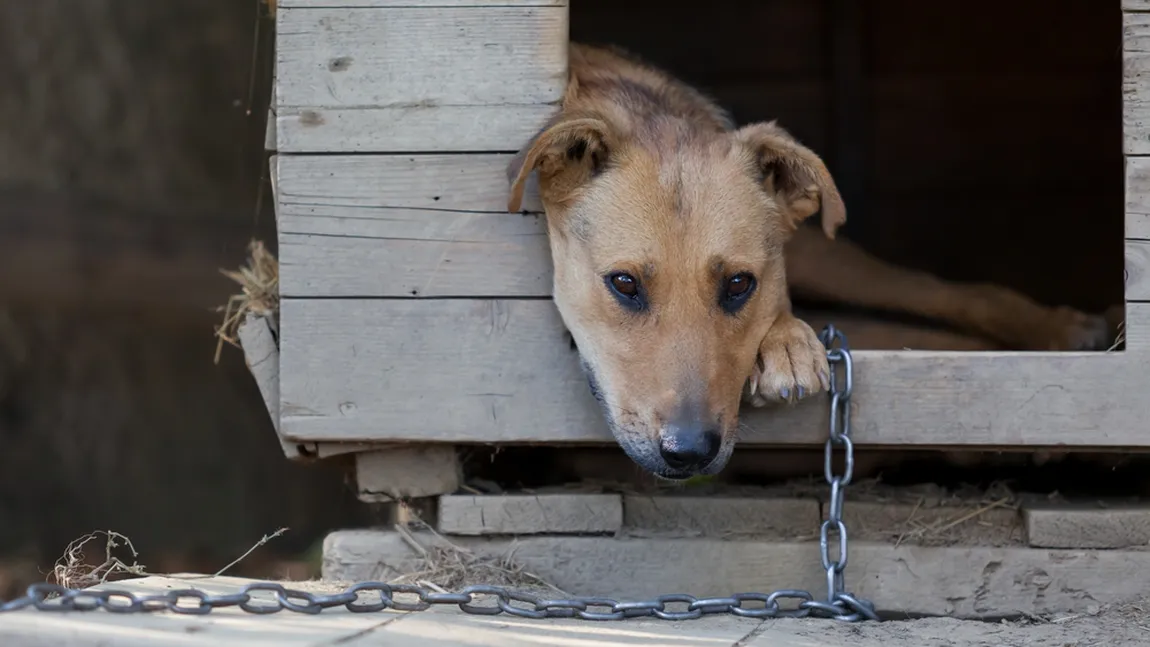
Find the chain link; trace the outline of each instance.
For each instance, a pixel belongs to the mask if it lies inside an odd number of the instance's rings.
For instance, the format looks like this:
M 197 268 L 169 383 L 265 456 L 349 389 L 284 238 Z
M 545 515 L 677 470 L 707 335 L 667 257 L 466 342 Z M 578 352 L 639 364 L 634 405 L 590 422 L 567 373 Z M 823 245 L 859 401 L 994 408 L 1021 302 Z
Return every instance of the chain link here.
M 848 563 L 848 532 L 842 518 L 845 490 L 851 481 L 854 465 L 853 446 L 850 436 L 850 403 L 853 387 L 852 360 L 845 335 L 830 324 L 819 335 L 826 348 L 830 372 L 830 430 L 825 446 L 824 472 L 830 491 L 827 518 L 822 521 L 819 538 L 822 566 L 826 573 L 827 597 L 821 601 L 808 591 L 788 589 L 768 593 L 739 593 L 723 598 L 699 598 L 685 594 L 671 594 L 644 601 L 619 601 L 608 598 L 583 597 L 566 599 L 548 599 L 499 586 L 473 585 L 452 594 L 411 584 L 391 584 L 374 581 L 360 582 L 337 594 L 323 595 L 286 588 L 279 583 L 257 582 L 246 585 L 237 594 L 211 595 L 196 589 L 173 590 L 162 594 L 140 596 L 125 590 L 72 589 L 53 583 L 35 583 L 27 589 L 25 596 L 0 604 L 0 613 L 30 608 L 50 612 L 105 610 L 114 613 L 170 611 L 181 614 L 203 615 L 215 609 L 235 606 L 250 614 L 274 614 L 284 610 L 313 615 L 330 608 L 343 607 L 354 613 L 373 613 L 388 609 L 400 611 L 424 611 L 434 606 L 451 605 L 470 615 L 509 615 L 530 619 L 563 618 L 603 621 L 650 617 L 666 620 L 692 620 L 706 615 L 725 614 L 748 618 L 817 617 L 853 622 L 879 619 L 871 602 L 857 597 L 845 589 L 843 573 Z M 833 468 L 836 449 L 841 449 L 843 472 L 838 475 Z

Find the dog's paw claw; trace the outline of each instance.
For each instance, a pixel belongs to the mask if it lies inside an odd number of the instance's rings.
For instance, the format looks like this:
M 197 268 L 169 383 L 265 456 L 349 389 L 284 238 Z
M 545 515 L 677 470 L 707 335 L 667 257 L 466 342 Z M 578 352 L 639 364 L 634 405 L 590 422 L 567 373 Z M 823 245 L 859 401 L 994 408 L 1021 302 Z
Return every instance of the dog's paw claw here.
M 747 390 L 747 399 L 752 406 L 760 407 L 770 403 L 792 403 L 828 389 L 830 377 L 825 348 L 808 324 L 791 316 L 775 323 L 760 346 L 759 354 Z

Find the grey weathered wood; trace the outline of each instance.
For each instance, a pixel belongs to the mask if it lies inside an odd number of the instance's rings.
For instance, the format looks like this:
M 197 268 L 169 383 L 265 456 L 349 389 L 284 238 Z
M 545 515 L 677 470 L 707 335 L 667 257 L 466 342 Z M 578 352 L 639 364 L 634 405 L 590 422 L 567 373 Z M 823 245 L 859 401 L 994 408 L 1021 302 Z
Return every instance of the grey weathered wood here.
M 1027 506 L 1023 511 L 1028 541 L 1031 546 L 1047 548 L 1100 548 L 1113 549 L 1137 547 L 1147 547 L 1150 543 L 1150 507 L 1144 506 L 1116 505 L 1112 507 L 1093 505 L 1052 504 L 1037 506 Z
M 1150 240 L 1127 240 L 1125 246 L 1126 261 L 1125 265 L 1126 279 L 1126 297 L 1128 301 L 1150 301 Z
M 1150 0 L 1121 0 L 1123 11 L 1150 11 Z
M 474 7 L 497 6 L 568 6 L 568 0 L 279 0 L 277 5 L 281 8 L 319 8 L 323 7 L 346 8 L 375 7 L 379 8 L 402 7 Z
M 1125 204 L 1126 218 L 1125 236 L 1129 239 L 1150 239 L 1150 158 L 1145 157 L 1129 156 L 1126 160 L 1126 200 Z
M 280 427 L 279 408 L 280 401 L 279 392 L 279 349 L 270 323 L 266 317 L 248 315 L 236 332 L 248 366 L 264 400 L 279 442 L 286 456 L 291 459 L 297 459 L 301 457 L 298 443 L 287 440 L 279 432 Z
M 460 468 L 454 446 L 449 445 L 408 445 L 355 453 L 355 461 L 358 499 L 367 502 L 388 502 L 410 498 L 435 496 L 452 492 L 459 488 Z
M 553 304 L 547 300 L 334 300 L 285 299 L 281 305 L 284 334 L 281 343 L 281 410 L 283 433 L 291 439 L 315 441 L 558 442 L 612 442 Z M 861 351 L 855 353 L 854 437 L 859 444 L 960 446 L 999 445 L 1148 446 L 1144 421 L 1150 413 L 1150 403 L 1142 396 L 1146 361 L 1133 353 L 1052 353 Z M 764 444 L 823 443 L 828 416 L 825 396 L 786 408 L 744 409 L 743 443 Z
M 405 107 L 387 108 L 324 108 L 320 109 L 280 108 L 277 112 L 278 152 L 285 153 L 328 152 L 461 152 L 516 151 L 532 137 L 555 112 L 554 105 L 534 105 Z
M 577 493 L 543 493 L 539 494 L 475 495 L 454 494 L 439 497 L 438 527 L 440 532 L 453 535 L 505 535 L 615 533 L 621 529 L 623 521 L 622 497 L 617 494 Z
M 545 226 L 541 215 L 507 214 L 507 168 L 511 155 L 485 155 L 279 156 L 280 290 L 286 296 L 454 296 L 477 295 L 546 296 L 551 293 L 551 266 Z M 536 191 L 529 192 L 524 207 L 537 213 L 541 208 Z
M 281 7 L 277 13 L 276 100 L 280 151 L 516 151 L 553 112 L 566 84 L 567 6 L 495 6 L 413 7 Z
M 1126 303 L 1124 334 L 1126 351 L 1138 353 L 1143 356 L 1150 352 L 1150 304 L 1144 303 Z
M 720 496 L 658 495 L 627 494 L 623 497 L 624 529 L 629 535 L 656 534 L 670 536 L 695 536 L 726 537 L 740 535 L 767 535 L 773 537 L 796 537 L 809 534 L 820 522 L 820 506 L 817 499 Z
M 1150 154 L 1150 13 L 1126 13 L 1123 17 L 1124 26 L 1123 37 L 1123 100 L 1124 152 L 1131 155 L 1141 155 Z
M 1150 581 L 1150 551 L 1049 550 L 1025 548 L 917 547 L 865 542 L 851 542 L 847 579 L 853 593 L 872 599 L 880 610 L 900 613 L 973 617 L 1024 614 L 1080 613 L 1145 593 L 1145 582 Z M 459 537 L 451 540 L 479 556 L 513 555 L 515 561 L 534 574 L 573 595 L 607 596 L 616 599 L 645 598 L 670 592 L 687 592 L 697 596 L 728 595 L 734 591 L 768 591 L 779 588 L 801 588 L 815 592 L 826 591 L 817 542 L 793 543 L 748 540 L 696 539 L 613 539 L 598 537 L 525 537 L 501 539 Z M 387 579 L 423 570 L 421 560 L 397 533 L 374 531 L 342 531 L 325 538 L 323 577 L 342 580 Z M 421 533 L 417 539 L 427 547 L 442 540 Z

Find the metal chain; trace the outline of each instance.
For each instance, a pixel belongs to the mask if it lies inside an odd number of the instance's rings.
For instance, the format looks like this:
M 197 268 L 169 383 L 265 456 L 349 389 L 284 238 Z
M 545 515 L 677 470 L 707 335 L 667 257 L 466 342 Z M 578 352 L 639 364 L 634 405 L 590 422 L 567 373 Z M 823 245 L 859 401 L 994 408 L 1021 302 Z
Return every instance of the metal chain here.
M 852 360 L 844 333 L 828 325 L 819 336 L 826 348 L 831 372 L 830 401 L 830 433 L 825 445 L 825 476 L 830 488 L 829 511 L 820 528 L 820 552 L 827 579 L 827 597 L 822 601 L 806 590 L 786 589 L 765 593 L 738 593 L 728 597 L 700 598 L 684 594 L 663 595 L 647 601 L 618 601 L 607 598 L 580 597 L 567 599 L 549 599 L 499 586 L 474 585 L 453 593 L 435 591 L 422 586 L 371 581 L 354 584 L 340 593 L 325 595 L 286 588 L 278 583 L 254 582 L 235 594 L 213 595 L 192 588 L 140 596 L 125 590 L 102 590 L 74 589 L 51 583 L 32 584 L 23 597 L 0 604 L 0 613 L 29 608 L 52 612 L 104 610 L 115 613 L 169 611 L 180 614 L 206 615 L 214 609 L 235 606 L 250 614 L 271 614 L 285 610 L 312 615 L 339 605 L 354 613 L 370 613 L 384 610 L 421 611 L 440 605 L 454 605 L 467 614 L 482 615 L 507 614 L 527 619 L 570 618 L 604 621 L 643 617 L 667 620 L 686 620 L 723 613 L 746 618 L 821 617 L 851 622 L 879 619 L 871 602 L 846 592 L 843 575 L 848 559 L 847 529 L 842 519 L 845 488 L 851 483 L 854 461 L 850 430 L 850 401 L 853 385 Z M 843 449 L 843 474 L 834 473 L 834 448 Z M 839 367 L 844 380 L 839 384 Z

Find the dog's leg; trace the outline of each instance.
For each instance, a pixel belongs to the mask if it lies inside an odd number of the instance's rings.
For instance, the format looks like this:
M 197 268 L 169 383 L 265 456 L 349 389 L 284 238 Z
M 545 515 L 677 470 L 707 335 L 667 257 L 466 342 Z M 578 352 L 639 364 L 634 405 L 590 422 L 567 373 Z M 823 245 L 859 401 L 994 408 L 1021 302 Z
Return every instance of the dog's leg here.
M 821 232 L 801 226 L 785 249 L 788 284 L 793 294 L 832 301 L 842 304 L 917 315 L 985 336 L 1015 350 L 1098 350 L 1106 348 L 1110 340 L 1109 325 L 1104 317 L 1085 314 L 1067 307 L 1046 307 L 1010 289 L 991 284 L 964 284 L 945 281 L 930 274 L 885 263 L 846 240 L 828 240 Z
M 778 403 L 791 403 L 829 388 L 830 376 L 825 347 L 809 324 L 794 316 L 788 309 L 772 325 L 760 348 L 754 369 L 743 393 L 744 400 L 757 407 L 773 402 Z

